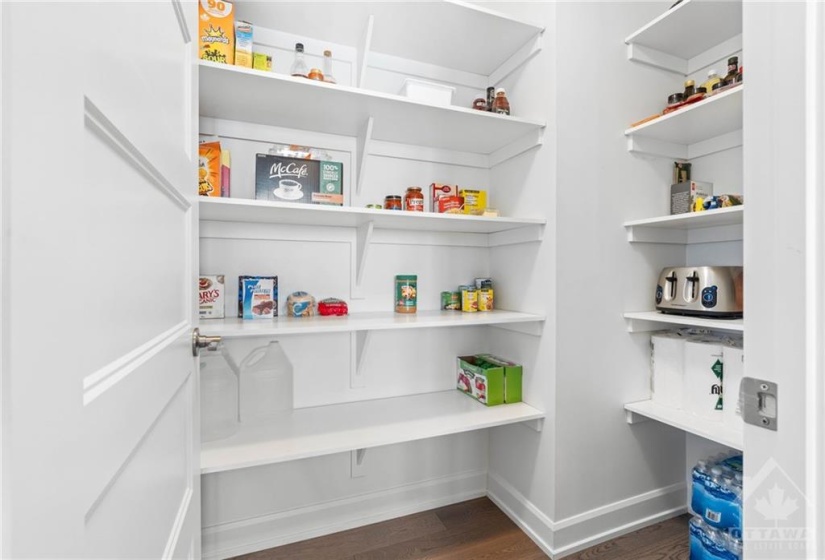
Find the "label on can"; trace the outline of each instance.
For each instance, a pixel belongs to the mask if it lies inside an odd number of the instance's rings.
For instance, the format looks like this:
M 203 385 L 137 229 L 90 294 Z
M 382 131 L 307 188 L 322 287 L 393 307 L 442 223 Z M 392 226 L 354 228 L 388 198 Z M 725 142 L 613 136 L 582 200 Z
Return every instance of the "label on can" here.
M 417 275 L 399 275 L 395 277 L 395 311 L 399 313 L 415 313 L 417 309 Z
M 493 288 L 485 288 L 478 291 L 478 311 L 491 311 L 494 309 L 493 304 L 494 297 L 493 296 Z
M 441 310 L 461 310 L 461 294 L 457 292 L 450 292 L 446 291 L 441 293 Z
M 478 290 L 473 288 L 462 291 L 462 301 L 461 310 L 465 312 L 478 312 Z

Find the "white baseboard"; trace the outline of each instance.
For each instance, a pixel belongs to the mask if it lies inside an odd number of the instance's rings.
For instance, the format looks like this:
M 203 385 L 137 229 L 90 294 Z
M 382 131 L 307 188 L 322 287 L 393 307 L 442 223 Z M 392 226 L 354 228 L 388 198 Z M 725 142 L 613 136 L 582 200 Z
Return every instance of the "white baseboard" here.
M 686 511 L 685 494 L 686 490 L 684 482 L 635 496 L 554 522 L 507 482 L 491 472 L 488 476 L 487 490 L 488 496 L 500 508 L 547 554 L 554 559 L 559 559 L 589 547 L 669 518 L 680 515 Z
M 202 555 L 205 560 L 219 560 L 321 536 L 480 497 L 487 495 L 487 471 L 474 471 L 352 497 L 242 521 L 204 528 L 202 534 Z

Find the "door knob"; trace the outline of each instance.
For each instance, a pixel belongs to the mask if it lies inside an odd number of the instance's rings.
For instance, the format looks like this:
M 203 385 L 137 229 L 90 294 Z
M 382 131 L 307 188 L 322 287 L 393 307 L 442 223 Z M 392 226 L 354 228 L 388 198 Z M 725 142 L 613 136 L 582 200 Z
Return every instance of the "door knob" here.
M 198 328 L 194 328 L 192 336 L 192 348 L 193 356 L 199 356 L 200 350 L 205 347 L 209 351 L 213 351 L 217 350 L 218 344 L 222 341 L 220 336 L 202 336 Z

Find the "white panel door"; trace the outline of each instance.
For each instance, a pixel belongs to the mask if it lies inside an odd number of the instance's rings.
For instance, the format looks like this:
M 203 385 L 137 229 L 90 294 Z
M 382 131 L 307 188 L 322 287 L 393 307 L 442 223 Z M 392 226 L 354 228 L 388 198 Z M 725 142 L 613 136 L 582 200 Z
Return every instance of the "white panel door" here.
M 825 558 L 822 542 L 823 524 L 823 423 L 823 326 L 825 322 L 823 259 L 825 253 L 822 166 L 823 157 L 823 71 L 825 67 L 823 9 L 820 0 L 785 2 L 744 2 L 743 65 L 747 67 L 744 100 L 744 191 L 746 199 L 744 233 L 746 360 L 746 376 L 778 384 L 776 431 L 746 424 L 745 432 L 744 536 L 746 557 L 750 560 L 763 559 Z M 796 87 L 777 88 L 772 85 L 779 74 L 798 77 Z
M 195 312 L 194 288 L 197 266 L 196 145 L 196 5 L 192 2 L 168 0 L 148 2 L 2 2 L 3 298 L 3 558 L 123 558 L 198 557 L 200 553 L 197 371 L 190 344 Z

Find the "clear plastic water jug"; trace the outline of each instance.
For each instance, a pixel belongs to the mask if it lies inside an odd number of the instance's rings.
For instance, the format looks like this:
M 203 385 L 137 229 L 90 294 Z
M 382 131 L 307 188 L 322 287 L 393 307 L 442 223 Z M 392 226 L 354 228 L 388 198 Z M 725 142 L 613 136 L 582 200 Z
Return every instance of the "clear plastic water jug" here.
M 244 358 L 239 367 L 240 393 L 240 418 L 243 423 L 254 423 L 266 420 L 281 411 L 293 409 L 293 367 L 278 341 L 271 341 L 267 345 L 254 349 Z
M 227 438 L 235 433 L 239 426 L 239 391 L 237 370 L 228 358 L 225 350 L 221 345 L 220 352 L 202 352 L 200 359 L 200 394 L 201 416 L 201 442 L 207 442 Z

